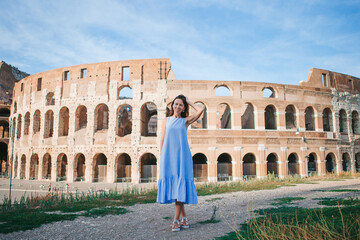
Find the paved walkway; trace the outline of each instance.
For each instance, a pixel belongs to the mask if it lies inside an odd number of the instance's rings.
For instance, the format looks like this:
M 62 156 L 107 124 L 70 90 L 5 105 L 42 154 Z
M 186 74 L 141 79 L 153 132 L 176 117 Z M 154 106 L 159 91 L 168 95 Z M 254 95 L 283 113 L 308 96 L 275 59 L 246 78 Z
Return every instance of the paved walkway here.
M 324 181 L 317 184 L 299 184 L 295 186 L 284 187 L 272 190 L 265 190 L 246 192 L 238 192 L 199 197 L 199 204 L 185 206 L 192 228 L 173 233 L 170 229 L 171 220 L 174 210 L 174 205 L 146 204 L 139 204 L 134 206 L 126 207 L 131 212 L 121 215 L 115 215 L 95 218 L 79 217 L 73 221 L 63 221 L 44 225 L 37 229 L 0 235 L 0 239 L 183 239 L 212 239 L 218 236 L 222 236 L 232 231 L 231 226 L 238 228 L 240 224 L 247 220 L 254 209 L 273 207 L 271 204 L 276 198 L 291 197 L 305 197 L 305 200 L 297 201 L 291 206 L 312 207 L 320 207 L 313 198 L 330 197 L 352 197 L 355 195 L 359 198 L 359 192 L 324 192 L 315 190 L 346 189 L 356 189 L 360 190 L 360 179 L 351 179 L 343 181 Z M 209 220 L 213 212 L 214 205 L 218 207 L 216 218 L 222 221 L 215 224 L 200 224 L 199 222 Z

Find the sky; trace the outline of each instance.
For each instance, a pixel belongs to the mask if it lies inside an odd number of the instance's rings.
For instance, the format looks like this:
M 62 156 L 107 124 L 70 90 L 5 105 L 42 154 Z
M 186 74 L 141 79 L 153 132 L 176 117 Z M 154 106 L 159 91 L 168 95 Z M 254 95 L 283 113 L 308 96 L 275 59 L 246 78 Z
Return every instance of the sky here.
M 233 0 L 158 0 L 129 1 L 113 0 L 63 0 L 59 1 L 39 0 L 0 0 L 0 59 L 30 74 L 78 64 L 146 58 L 169 58 L 176 78 L 180 80 L 225 80 L 267 82 L 298 85 L 300 80 L 306 80 L 310 68 L 319 68 L 360 77 L 360 0 L 285 0 L 281 1 Z

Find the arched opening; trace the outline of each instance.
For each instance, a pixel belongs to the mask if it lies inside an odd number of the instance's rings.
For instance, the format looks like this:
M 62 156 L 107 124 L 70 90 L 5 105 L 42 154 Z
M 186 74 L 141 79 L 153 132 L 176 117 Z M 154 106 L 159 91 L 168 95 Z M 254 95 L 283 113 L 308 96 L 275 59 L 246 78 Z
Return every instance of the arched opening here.
M 255 155 L 251 153 L 247 153 L 243 158 L 243 176 L 247 178 L 252 177 L 256 177 L 256 160 Z
M 13 176 L 14 180 L 17 176 L 18 166 L 18 156 L 17 154 L 14 162 L 14 171 L 13 174 L 14 172 Z
M 123 99 L 132 99 L 133 97 L 133 92 L 131 88 L 127 86 L 119 88 L 119 92 L 118 96 L 120 100 Z
M 93 168 L 93 182 L 104 182 L 106 181 L 107 173 L 107 157 L 103 154 L 102 153 L 100 154 L 95 155 L 94 159 Z
M 216 113 L 217 115 L 217 128 L 220 129 L 231 129 L 232 125 L 231 120 L 231 109 L 229 105 L 225 103 L 222 103 L 218 105 L 218 108 Z
M 272 105 L 268 105 L 265 109 L 265 129 L 271 130 L 276 129 L 277 129 L 276 112 L 276 110 L 274 106 Z
M 20 179 L 25 179 L 26 163 L 26 156 L 24 155 L 22 155 L 21 159 L 20 174 Z
M 41 115 L 39 110 L 36 110 L 33 117 L 33 133 L 36 134 L 38 132 L 40 132 L 41 120 Z
M 21 133 L 22 119 L 22 115 L 20 114 L 18 115 L 17 126 L 17 135 L 16 133 L 17 139 L 19 139 L 21 138 Z
M 33 154 L 31 157 L 30 164 L 30 180 L 36 180 L 38 179 L 39 165 L 39 158 L 37 154 Z
M 341 109 L 339 113 L 339 124 L 340 132 L 343 133 L 347 133 L 347 126 L 348 128 L 347 121 L 347 115 L 344 109 Z
M 16 129 L 17 125 L 16 117 L 15 116 L 12 120 L 12 135 L 10 135 L 15 137 L 13 138 L 17 138 L 17 136 L 15 135 L 17 132 L 17 127 Z
M 267 156 L 267 174 L 273 174 L 277 176 L 278 174 L 278 163 L 277 156 L 274 154 L 272 153 Z
M 0 138 L 9 138 L 9 123 L 7 121 L 3 120 L 1 120 L 0 123 Z
M 232 180 L 232 159 L 230 155 L 226 153 L 223 153 L 218 157 L 217 162 L 217 177 L 218 181 L 228 181 Z
M 355 162 L 356 172 L 360 172 L 360 152 L 358 153 L 356 153 L 355 156 Z
M 45 179 L 51 179 L 51 172 L 52 168 L 51 155 L 48 153 L 46 153 L 43 157 L 43 164 L 42 169 L 43 167 L 42 174 L 43 174 L 42 178 Z
M 207 158 L 204 154 L 200 153 L 198 153 L 193 156 L 193 165 L 194 181 L 199 182 L 207 182 L 208 180 L 208 173 Z
M 357 111 L 353 111 L 352 114 L 352 132 L 355 134 L 359 134 L 360 132 L 359 117 L 359 115 Z
M 100 104 L 96 107 L 95 112 L 95 132 L 98 131 L 103 131 L 108 129 L 109 114 L 109 110 L 107 105 L 103 104 Z
M 263 97 L 266 98 L 274 98 L 276 97 L 276 93 L 274 89 L 271 87 L 266 87 L 264 88 L 263 89 Z
M 215 95 L 218 96 L 231 96 L 231 92 L 227 86 L 218 86 L 217 88 L 216 86 Z
M 334 154 L 332 153 L 328 153 L 330 154 L 327 154 L 325 159 L 326 161 L 326 170 L 328 173 L 332 173 L 336 171 L 336 159 Z
M 17 104 L 15 101 L 13 107 L 13 112 L 14 114 L 17 113 Z
M 313 175 L 316 174 L 317 170 L 317 168 L 316 164 L 317 158 L 315 153 L 312 153 L 307 156 L 308 160 L 308 173 L 309 175 Z
M 67 169 L 68 165 L 67 158 L 66 154 L 63 153 L 59 155 L 57 159 L 57 181 L 62 181 L 66 180 L 67 176 Z
M 245 103 L 242 108 L 242 111 L 244 108 L 244 111 L 241 117 L 242 130 L 243 129 L 253 129 L 255 128 L 254 119 L 254 108 L 252 104 L 250 103 Z
M 305 110 L 305 126 L 306 130 L 310 131 L 314 131 L 315 129 L 315 120 L 314 111 L 312 107 L 307 107 Z
M 6 143 L 2 142 L 0 142 L 0 175 L 3 176 L 7 176 L 8 162 L 8 145 Z
M 147 153 L 143 155 L 140 160 L 141 164 L 141 171 L 140 175 L 141 177 L 140 182 L 154 182 L 156 181 L 157 173 L 157 161 L 156 157 L 152 154 L 151 153 Z
M 294 106 L 292 105 L 288 105 L 285 110 L 286 125 L 286 129 L 295 129 L 297 128 L 296 117 L 296 110 Z
M 204 111 L 200 117 L 195 122 L 191 124 L 191 128 L 194 129 L 206 129 L 207 127 L 207 112 L 206 107 L 203 103 L 199 102 L 194 103 L 202 108 L 204 108 Z M 191 115 L 194 111 L 194 109 L 190 107 L 190 113 Z
M 49 92 L 46 96 L 46 105 L 55 105 L 55 101 L 54 94 L 53 92 Z
M 66 107 L 62 107 L 59 114 L 59 136 L 68 136 L 69 128 L 69 109 Z
M 1 108 L 0 111 L 0 117 L 4 117 L 9 118 L 10 116 L 10 110 L 7 108 Z
M 131 134 L 132 130 L 132 107 L 129 105 L 123 105 L 118 109 L 117 122 L 117 131 L 116 131 L 118 136 L 123 137 L 127 135 Z
M 81 105 L 77 108 L 76 112 L 75 127 L 75 131 L 77 131 L 81 129 L 86 128 L 87 124 L 87 108 L 85 106 Z
M 150 102 L 142 105 L 141 110 L 141 136 L 156 136 L 157 132 L 157 108 L 155 104 L 151 102 Z
M 291 175 L 299 174 L 300 172 L 298 160 L 298 155 L 295 153 L 291 153 L 288 157 L 288 174 Z
M 77 181 L 85 181 L 85 171 L 86 169 L 85 158 L 84 154 L 80 153 L 78 153 L 75 158 L 74 175 L 74 180 Z
M 30 123 L 30 112 L 28 112 L 25 114 L 24 121 L 24 135 L 29 135 Z
M 324 131 L 334 132 L 333 131 L 333 116 L 332 112 L 329 108 L 325 108 L 323 111 L 323 127 Z
M 351 159 L 349 154 L 347 153 L 343 153 L 342 156 L 342 163 L 343 171 L 351 171 Z
M 54 114 L 52 110 L 48 110 L 45 115 L 45 123 L 44 134 L 44 138 L 49 138 L 53 136 L 54 124 Z
M 118 156 L 116 160 L 116 181 L 119 182 L 131 182 L 131 159 L 129 155 L 125 153 L 123 153 Z

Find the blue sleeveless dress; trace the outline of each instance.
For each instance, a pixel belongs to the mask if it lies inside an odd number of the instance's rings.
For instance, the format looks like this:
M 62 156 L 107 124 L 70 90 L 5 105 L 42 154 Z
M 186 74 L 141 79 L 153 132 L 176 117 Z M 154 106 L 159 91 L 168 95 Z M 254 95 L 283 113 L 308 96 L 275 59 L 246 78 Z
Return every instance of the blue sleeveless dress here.
M 167 117 L 166 130 L 160 161 L 160 174 L 158 182 L 158 189 L 157 202 L 164 204 L 172 203 L 176 200 L 185 204 L 197 204 L 197 194 L 193 179 L 193 163 L 187 137 L 187 131 L 185 122 L 185 118 L 181 118 Z

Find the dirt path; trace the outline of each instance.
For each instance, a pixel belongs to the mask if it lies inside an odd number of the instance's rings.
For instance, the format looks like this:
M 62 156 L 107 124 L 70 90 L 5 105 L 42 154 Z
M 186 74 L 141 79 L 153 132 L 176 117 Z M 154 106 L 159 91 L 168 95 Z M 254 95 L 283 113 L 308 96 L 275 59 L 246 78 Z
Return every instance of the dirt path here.
M 140 204 L 126 208 L 132 212 L 121 215 L 117 215 L 94 218 L 79 217 L 73 221 L 66 221 L 49 224 L 44 225 L 37 229 L 0 235 L 0 239 L 183 239 L 212 239 L 232 231 L 231 224 L 237 227 L 249 218 L 249 214 L 255 209 L 274 207 L 270 204 L 277 198 L 290 197 L 304 197 L 306 199 L 295 202 L 292 206 L 308 207 L 320 207 L 317 204 L 318 200 L 312 198 L 333 197 L 352 197 L 355 195 L 359 197 L 360 192 L 325 192 L 316 190 L 345 189 L 356 189 L 360 190 L 360 179 L 351 179 L 343 181 L 323 181 L 316 184 L 299 184 L 295 186 L 284 187 L 272 190 L 266 190 L 246 192 L 239 192 L 199 197 L 199 204 L 186 206 L 187 214 L 192 228 L 173 233 L 170 228 L 171 220 L 174 210 L 174 205 L 146 204 Z M 214 224 L 201 224 L 198 222 L 209 220 L 212 215 L 214 206 L 218 207 L 215 218 L 222 221 Z

